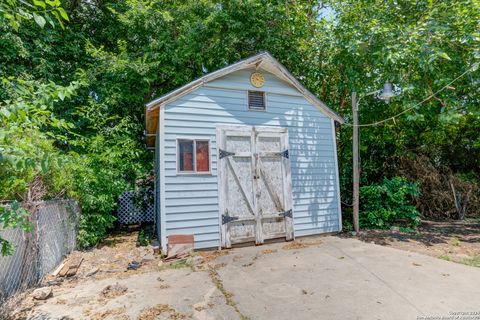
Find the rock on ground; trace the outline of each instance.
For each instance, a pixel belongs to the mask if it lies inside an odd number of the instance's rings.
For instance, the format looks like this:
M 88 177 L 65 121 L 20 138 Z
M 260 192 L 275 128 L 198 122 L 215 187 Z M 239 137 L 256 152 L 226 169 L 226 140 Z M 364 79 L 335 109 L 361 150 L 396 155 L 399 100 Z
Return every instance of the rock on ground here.
M 39 300 L 45 300 L 52 296 L 53 291 L 51 287 L 42 287 L 44 288 L 39 288 L 33 291 L 32 295 L 34 299 Z

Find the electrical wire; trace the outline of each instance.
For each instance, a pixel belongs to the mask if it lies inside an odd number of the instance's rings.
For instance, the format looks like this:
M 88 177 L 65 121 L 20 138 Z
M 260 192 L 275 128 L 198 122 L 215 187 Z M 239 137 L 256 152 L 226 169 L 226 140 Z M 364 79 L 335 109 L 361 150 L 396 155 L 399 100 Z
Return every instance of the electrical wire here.
M 367 124 L 359 124 L 355 126 L 359 127 L 363 127 L 376 126 L 380 124 L 382 124 L 388 121 L 393 120 L 398 117 L 414 109 L 432 98 L 447 88 L 452 84 L 458 80 L 474 70 L 477 66 L 475 65 L 465 71 L 436 92 L 428 96 L 413 106 L 391 117 L 375 122 Z M 343 125 L 345 126 L 349 126 L 353 127 L 355 125 L 348 123 L 347 123 Z
M 375 122 L 367 124 L 362 124 L 356 126 L 360 127 L 376 126 L 378 125 L 394 119 L 410 111 L 429 100 L 458 80 L 474 70 L 478 66 L 474 65 L 465 71 L 440 89 L 434 93 L 428 96 L 413 106 L 391 117 Z M 341 201 L 342 204 L 346 206 L 353 207 L 357 201 L 352 202 L 352 204 L 344 203 L 346 202 Z M 349 126 L 353 127 L 353 124 L 348 123 L 343 126 Z M 357 102 L 357 106 L 361 99 L 361 96 Z M 360 158 L 359 161 L 360 163 Z

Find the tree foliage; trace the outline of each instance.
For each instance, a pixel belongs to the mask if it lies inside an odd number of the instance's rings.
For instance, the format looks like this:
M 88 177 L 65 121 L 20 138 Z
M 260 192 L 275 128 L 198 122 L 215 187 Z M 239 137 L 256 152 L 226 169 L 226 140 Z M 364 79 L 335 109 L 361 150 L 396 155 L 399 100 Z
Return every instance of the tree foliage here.
M 64 27 L 63 22 L 69 20 L 68 14 L 63 7 L 60 0 L 0 0 L 0 22 L 8 24 L 17 31 L 24 20 L 32 20 L 39 26 L 43 28 L 47 22 L 53 27 L 55 27 L 54 18 L 62 28 Z
M 0 199 L 21 201 L 34 180 L 41 178 L 45 190 L 42 199 L 68 195 L 78 199 L 82 207 L 80 242 L 84 247 L 96 244 L 113 224 L 117 196 L 152 169 L 152 156 L 145 150 L 143 142 L 144 104 L 149 101 L 200 76 L 263 50 L 269 51 L 314 93 L 346 118 L 347 124 L 339 130 L 339 154 L 342 196 L 344 202 L 351 202 L 351 121 L 350 93 L 355 90 L 361 96 L 379 89 L 387 79 L 402 89 L 401 96 L 386 105 L 370 96 L 362 98 L 360 106 L 360 123 L 372 123 L 409 110 L 404 114 L 380 125 L 361 128 L 362 185 L 371 185 L 400 174 L 399 159 L 425 156 L 435 166 L 447 166 L 460 177 L 474 183 L 480 180 L 480 165 L 478 63 L 480 59 L 480 5 L 477 0 L 437 1 L 332 0 L 319 2 L 304 1 L 228 0 L 176 1 L 144 0 L 98 1 L 0 0 L 0 76 L 2 80 L 0 126 Z M 451 84 L 453 80 L 468 70 L 466 74 Z

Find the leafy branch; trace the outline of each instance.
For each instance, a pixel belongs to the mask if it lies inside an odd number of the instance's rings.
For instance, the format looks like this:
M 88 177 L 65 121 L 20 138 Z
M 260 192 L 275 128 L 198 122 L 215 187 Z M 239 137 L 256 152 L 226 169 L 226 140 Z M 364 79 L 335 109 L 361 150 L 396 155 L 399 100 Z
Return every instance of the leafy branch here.
M 23 20 L 34 20 L 37 25 L 43 28 L 47 22 L 53 27 L 55 27 L 54 18 L 63 29 L 64 27 L 64 22 L 69 20 L 68 14 L 62 6 L 60 0 L 33 0 L 31 3 L 25 0 L 0 0 L 0 21 L 5 20 L 13 29 L 18 30 Z

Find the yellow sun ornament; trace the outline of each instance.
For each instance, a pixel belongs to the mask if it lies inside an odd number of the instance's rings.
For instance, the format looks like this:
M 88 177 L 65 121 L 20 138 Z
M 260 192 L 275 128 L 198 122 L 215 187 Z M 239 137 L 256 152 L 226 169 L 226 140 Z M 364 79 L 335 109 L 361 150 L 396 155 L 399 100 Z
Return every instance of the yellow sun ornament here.
M 253 86 L 257 88 L 259 88 L 263 86 L 265 82 L 264 75 L 259 72 L 253 72 L 250 77 L 250 81 Z

